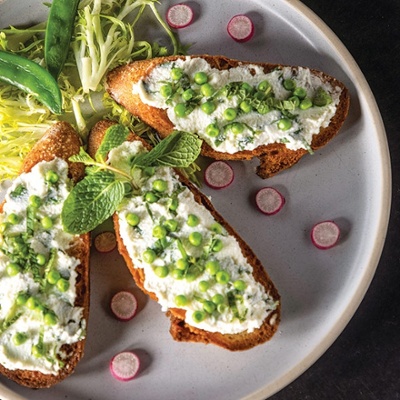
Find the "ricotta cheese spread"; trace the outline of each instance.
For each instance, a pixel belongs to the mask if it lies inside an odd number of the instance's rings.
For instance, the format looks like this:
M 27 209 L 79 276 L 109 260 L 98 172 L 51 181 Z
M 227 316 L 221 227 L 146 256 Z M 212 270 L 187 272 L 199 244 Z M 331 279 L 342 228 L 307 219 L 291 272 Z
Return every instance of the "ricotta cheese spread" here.
M 335 113 L 340 97 L 341 87 L 333 87 L 308 69 L 300 67 L 295 70 L 289 67 L 283 67 L 265 74 L 262 68 L 256 65 L 242 65 L 222 71 L 212 67 L 202 58 L 187 57 L 156 66 L 145 78 L 133 85 L 133 93 L 139 95 L 142 102 L 151 106 L 166 110 L 169 118 L 177 130 L 195 133 L 216 151 L 232 154 L 244 150 L 253 150 L 259 146 L 274 143 L 283 143 L 291 150 L 306 149 L 310 151 L 313 135 L 318 134 L 321 128 L 327 127 Z M 312 100 L 322 91 L 327 101 L 316 105 Z M 235 111 L 227 118 L 227 109 Z M 199 71 L 203 76 L 204 80 L 198 79 Z M 211 103 L 211 107 L 205 107 L 203 103 Z M 180 77 L 173 76 L 178 69 Z
M 212 332 L 231 333 L 250 332 L 259 327 L 277 305 L 274 299 L 266 292 L 264 287 L 254 279 L 252 267 L 243 255 L 238 242 L 219 224 L 205 207 L 196 202 L 191 191 L 179 181 L 178 177 L 172 168 L 159 167 L 149 172 L 144 170 L 138 178 L 141 182 L 140 191 L 134 193 L 121 204 L 118 214 L 120 234 L 135 267 L 143 269 L 145 277 L 144 284 L 145 289 L 155 294 L 164 312 L 172 307 L 186 310 L 185 320 L 190 325 Z M 139 141 L 125 143 L 109 152 L 109 161 L 112 166 L 127 172 L 132 170 L 128 160 L 146 150 Z
M 86 322 L 83 316 L 83 309 L 74 305 L 76 294 L 75 286 L 77 275 L 76 268 L 79 263 L 77 259 L 68 255 L 68 249 L 76 236 L 65 233 L 62 228 L 60 217 L 63 203 L 71 188 L 71 183 L 68 177 L 68 166 L 66 162 L 57 158 L 49 162 L 43 161 L 34 166 L 30 172 L 21 174 L 7 191 L 3 211 L 0 216 L 0 364 L 11 370 L 19 369 L 37 371 L 46 374 L 57 374 L 63 364 L 63 359 L 67 356 L 61 349 L 63 345 L 77 342 L 85 336 Z

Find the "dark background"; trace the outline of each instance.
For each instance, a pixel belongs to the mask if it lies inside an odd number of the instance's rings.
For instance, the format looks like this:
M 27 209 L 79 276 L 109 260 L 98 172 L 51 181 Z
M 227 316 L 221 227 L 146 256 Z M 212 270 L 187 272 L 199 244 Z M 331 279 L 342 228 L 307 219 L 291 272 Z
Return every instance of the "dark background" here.
M 390 223 L 384 248 L 376 274 L 364 299 L 355 315 L 346 328 L 329 350 L 308 370 L 296 380 L 271 398 L 273 400 L 343 400 L 393 400 L 400 399 L 400 216 L 400 0 L 333 0 L 303 0 L 302 2 L 317 14 L 335 33 L 351 53 L 364 74 L 374 94 L 384 122 L 391 155 L 392 173 L 392 203 Z

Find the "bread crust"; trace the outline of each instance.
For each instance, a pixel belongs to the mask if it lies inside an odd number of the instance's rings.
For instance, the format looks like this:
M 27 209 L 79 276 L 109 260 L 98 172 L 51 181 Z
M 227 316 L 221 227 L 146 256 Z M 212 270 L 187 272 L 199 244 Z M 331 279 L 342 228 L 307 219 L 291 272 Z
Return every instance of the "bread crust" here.
M 168 310 L 167 314 L 170 318 L 171 323 L 170 332 L 173 338 L 177 341 L 211 343 L 232 351 L 245 350 L 270 340 L 277 330 L 280 320 L 280 311 L 281 309 L 279 293 L 259 260 L 250 247 L 215 209 L 209 199 L 202 193 L 178 171 L 176 171 L 181 182 L 191 190 L 196 201 L 208 209 L 216 220 L 224 227 L 230 235 L 234 236 L 240 245 L 243 254 L 249 263 L 253 268 L 253 275 L 256 280 L 263 285 L 266 291 L 275 301 L 279 302 L 276 309 L 270 313 L 263 323 L 261 327 L 250 333 L 228 334 L 223 334 L 216 332 L 210 332 L 191 326 L 185 322 L 185 311 L 177 308 L 172 308 Z M 138 287 L 157 302 L 157 296 L 153 293 L 145 289 L 144 284 L 145 277 L 143 269 L 135 267 L 131 259 L 119 233 L 119 224 L 117 214 L 114 214 L 113 219 L 117 240 L 119 252 L 123 257 Z M 92 129 L 88 139 L 88 152 L 93 157 L 104 136 L 106 129 L 114 123 L 107 121 L 101 121 Z M 150 146 L 139 137 L 135 135 L 131 135 L 128 140 L 141 140 L 148 147 Z
M 134 62 L 118 67 L 108 73 L 106 89 L 114 100 L 123 106 L 131 113 L 141 119 L 159 132 L 163 138 L 174 130 L 174 126 L 168 117 L 166 111 L 142 103 L 139 95 L 132 93 L 132 85 L 141 79 L 146 78 L 157 65 L 185 58 L 185 56 L 169 56 Z M 296 164 L 308 151 L 304 149 L 294 150 L 288 149 L 285 144 L 277 143 L 262 145 L 251 151 L 247 150 L 237 152 L 232 154 L 215 151 L 207 143 L 203 142 L 202 155 L 219 160 L 248 160 L 258 156 L 260 163 L 257 169 L 257 174 L 262 178 L 267 178 Z M 333 77 L 315 69 L 310 69 L 311 73 L 320 77 L 322 81 L 341 88 L 340 100 L 335 114 L 327 127 L 321 128 L 319 134 L 313 136 L 311 147 L 314 151 L 327 144 L 339 131 L 347 116 L 350 104 L 349 92 L 343 83 Z M 261 67 L 266 74 L 278 68 L 288 67 L 286 65 L 241 61 L 222 56 L 200 55 L 194 55 L 190 58 L 200 57 L 207 61 L 211 66 L 220 70 L 226 70 L 242 65 L 253 65 Z M 300 67 L 289 66 L 294 70 Z
M 28 172 L 38 163 L 42 161 L 50 161 L 57 157 L 61 158 L 67 161 L 69 166 L 69 176 L 74 182 L 78 182 L 84 175 L 84 165 L 68 161 L 69 157 L 78 153 L 81 145 L 80 138 L 71 126 L 65 122 L 58 122 L 53 125 L 35 145 L 24 160 L 21 172 Z M 33 388 L 47 388 L 58 383 L 70 375 L 74 370 L 77 364 L 84 354 L 85 338 L 73 344 L 65 345 L 61 348 L 67 355 L 64 366 L 57 375 L 50 374 L 46 374 L 36 371 L 18 369 L 14 370 L 9 370 L 0 364 L 0 373 L 21 385 Z M 77 274 L 76 287 L 76 295 L 75 306 L 83 308 L 83 318 L 88 322 L 89 310 L 89 253 L 90 243 L 89 234 L 83 234 L 74 242 L 68 250 L 68 254 L 73 257 L 77 258 L 80 262 L 76 269 Z M 3 212 L 4 201 L 0 206 L 0 212 Z

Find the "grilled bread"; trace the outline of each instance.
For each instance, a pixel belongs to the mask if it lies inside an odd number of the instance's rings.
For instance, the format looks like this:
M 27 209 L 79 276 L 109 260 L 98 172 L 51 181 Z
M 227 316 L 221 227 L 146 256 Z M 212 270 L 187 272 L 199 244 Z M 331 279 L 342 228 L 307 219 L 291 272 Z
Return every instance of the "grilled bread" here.
M 190 57 L 180 56 L 163 57 L 134 62 L 118 67 L 110 72 L 107 77 L 107 90 L 113 99 L 159 132 L 163 138 L 174 130 L 186 130 L 199 135 L 203 140 L 202 155 L 221 160 L 247 160 L 258 156 L 260 163 L 256 171 L 260 177 L 267 178 L 295 164 L 307 153 L 311 153 L 325 145 L 338 133 L 348 113 L 350 101 L 348 91 L 344 85 L 333 77 L 314 69 L 265 63 L 244 62 L 220 56 L 202 55 L 195 55 Z M 316 90 L 321 85 L 333 100 L 332 105 L 316 128 L 306 134 L 310 122 L 304 120 L 298 121 L 296 116 L 303 116 L 311 121 L 322 115 L 324 107 L 313 108 L 316 113 L 309 117 L 310 109 L 298 111 L 306 106 L 306 101 L 300 106 L 305 93 L 295 92 L 295 87 L 281 90 L 283 82 L 286 78 L 295 81 L 302 89 L 306 88 L 307 96 L 316 97 Z M 213 72 L 217 71 L 232 73 L 230 91 L 236 90 L 238 81 L 246 79 L 253 82 L 253 92 L 249 96 L 242 92 L 236 104 L 226 102 L 226 90 L 219 98 L 214 98 L 213 88 L 222 78 Z M 185 76 L 186 82 L 175 77 L 170 78 L 164 71 L 168 68 L 181 67 L 184 60 L 191 62 L 199 58 L 207 63 L 200 64 L 200 69 L 207 65 L 211 85 L 202 94 L 201 81 L 188 86 L 188 77 L 191 82 L 197 69 L 192 63 L 189 67 Z M 230 119 L 227 123 L 222 115 L 208 114 L 210 110 L 194 115 L 188 124 L 182 124 L 197 100 L 197 105 L 210 100 L 220 107 L 225 103 L 236 110 L 239 130 L 232 128 L 233 124 Z M 250 115 L 259 121 L 260 115 L 267 118 L 269 126 L 265 139 L 259 135 L 259 122 L 249 127 Z M 262 73 L 266 74 L 263 79 L 275 79 L 276 83 L 265 92 L 265 87 L 259 90 L 256 77 Z M 145 99 L 151 98 L 158 91 L 165 100 L 165 104 L 161 105 Z M 186 108 L 180 110 L 181 115 L 175 118 L 174 105 L 184 103 Z M 206 125 L 212 125 L 217 119 L 218 131 L 207 132 Z M 232 149 L 220 145 L 225 139 L 236 143 Z M 182 95 L 183 91 L 188 88 L 195 91 L 190 95 Z M 283 126 L 277 130 L 276 126 L 284 118 Z M 172 101 L 177 92 L 179 97 L 176 104 Z M 260 101 L 268 108 L 258 108 Z M 204 117 L 206 121 L 202 127 L 199 121 Z M 161 65 L 160 73 L 153 73 Z M 240 104 L 243 99 L 250 104 Z M 161 86 L 167 87 L 163 94 Z M 287 118 L 290 122 L 291 128 L 287 124 Z M 317 86 L 312 88 L 311 81 Z
M 26 230 L 19 237 L 28 237 L 25 249 L 30 247 L 21 271 L 16 274 L 37 275 L 30 282 L 28 287 L 22 289 L 10 309 L 12 314 L 17 307 L 16 318 L 7 324 L 7 319 L 2 315 L 2 357 L 6 354 L 11 354 L 4 366 L 0 362 L 0 373 L 22 385 L 33 388 L 45 388 L 56 384 L 71 374 L 83 355 L 89 308 L 89 235 L 73 236 L 63 236 L 63 240 L 70 240 L 59 248 L 57 240 L 53 239 L 49 248 L 45 248 L 45 239 L 39 244 L 33 245 L 34 233 L 28 233 L 29 228 L 46 236 L 58 223 L 56 214 L 52 213 L 53 222 L 41 223 L 39 214 L 41 206 L 48 204 L 44 201 L 33 206 L 39 211 L 34 211 L 33 222 L 29 222 L 29 201 L 27 201 L 29 181 L 34 180 L 33 186 L 41 186 L 38 175 L 30 176 L 35 167 L 59 160 L 67 161 L 67 165 L 63 161 L 59 161 L 64 169 L 58 175 L 51 174 L 45 178 L 44 190 L 50 203 L 58 202 L 52 189 L 62 186 L 61 175 L 67 173 L 66 185 L 70 186 L 84 176 L 84 166 L 78 163 L 68 162 L 70 156 L 78 153 L 81 145 L 80 138 L 70 125 L 64 122 L 60 122 L 53 125 L 32 149 L 25 159 L 20 177 L 26 177 L 24 182 L 9 190 L 7 196 L 21 196 L 18 201 L 22 204 L 18 217 L 15 211 L 7 209 L 10 204 L 9 197 L 0 205 L 0 217 L 7 228 L 0 235 L 3 245 L 0 246 L 0 266 L 3 259 L 3 272 L 0 279 L 12 279 L 13 272 L 4 268 L 10 260 L 4 259 L 12 244 L 7 238 L 8 229 L 13 229 L 11 225 L 27 214 Z M 61 348 L 57 347 L 57 351 L 48 350 L 52 345 L 47 338 L 46 328 L 37 340 L 34 331 L 32 335 L 35 339 L 29 339 L 33 330 L 42 328 L 31 328 L 27 323 L 10 333 L 6 328 L 8 324 L 10 330 L 30 312 L 39 325 L 54 329 L 61 329 L 60 336 L 68 330 L 74 339 L 62 341 Z M 75 286 L 75 294 L 68 300 L 75 299 L 73 306 L 62 305 L 63 311 L 58 306 L 54 293 L 58 290 L 65 296 L 69 296 L 70 290 L 69 284 Z M 39 368 L 32 368 L 36 357 L 39 361 L 43 358 L 54 358 L 49 364 L 38 362 Z M 2 297 L 2 309 L 14 294 L 8 294 L 8 298 Z M 63 261 L 71 259 L 73 264 L 67 269 Z M 30 349 L 21 350 L 31 341 Z M 49 270 L 55 272 L 50 280 Z M 10 280 L 7 285 L 12 287 L 14 281 Z M 24 353 L 28 360 L 25 368 Z M 9 342 L 8 350 L 4 350 L 7 345 L 5 341 Z M 32 252 L 37 254 L 32 258 Z M 33 281 L 39 282 L 37 286 Z
M 183 341 L 211 343 L 233 351 L 249 349 L 270 339 L 276 331 L 280 320 L 280 297 L 275 287 L 260 261 L 245 242 L 214 208 L 209 199 L 177 171 L 175 172 L 182 185 L 190 190 L 196 203 L 211 214 L 213 219 L 225 230 L 227 235 L 233 238 L 239 246 L 241 254 L 251 267 L 253 278 L 267 295 L 269 300 L 262 306 L 269 310 L 264 315 L 259 327 L 243 331 L 239 333 L 224 333 L 203 329 L 198 326 L 193 326 L 187 322 L 187 311 L 177 306 L 164 308 L 171 321 L 170 332 L 175 341 Z M 154 300 L 160 301 L 157 295 L 146 283 L 146 276 L 145 269 L 136 265 L 130 253 L 129 247 L 135 248 L 136 244 L 134 240 L 126 242 L 121 233 L 121 223 L 123 223 L 123 208 L 119 210 L 113 217 L 119 251 L 123 257 L 137 285 Z M 100 145 L 107 129 L 113 123 L 108 121 L 100 121 L 92 130 L 88 139 L 88 151 L 93 157 Z M 129 141 L 141 141 L 147 149 L 149 145 L 136 135 L 131 134 Z M 145 235 L 139 223 L 140 234 L 138 234 L 138 240 Z M 169 218 L 166 213 L 160 218 Z M 173 238 L 180 234 L 174 231 Z M 157 219 L 155 212 L 151 219 Z M 190 212 L 195 212 L 192 204 Z M 169 286 L 166 291 L 173 290 Z M 151 204 L 145 207 L 151 208 Z M 180 222 L 181 226 L 186 223 Z M 185 241 L 180 236 L 180 240 Z M 137 211 L 133 208 L 132 212 Z

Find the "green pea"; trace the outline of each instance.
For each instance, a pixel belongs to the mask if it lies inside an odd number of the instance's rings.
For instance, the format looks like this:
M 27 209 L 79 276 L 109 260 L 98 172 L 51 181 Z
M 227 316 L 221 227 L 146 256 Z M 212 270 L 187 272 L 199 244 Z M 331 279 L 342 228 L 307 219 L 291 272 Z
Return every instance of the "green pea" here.
M 179 205 L 179 202 L 177 198 L 173 198 L 170 200 L 169 209 L 171 211 L 176 211 Z
M 47 260 L 46 261 L 46 256 L 42 254 L 37 254 L 36 256 L 36 260 L 37 264 L 41 266 L 45 265 Z
M 247 113 L 251 112 L 252 108 L 251 104 L 247 101 L 245 100 L 241 102 L 239 106 L 241 110 L 245 113 Z
M 204 72 L 196 72 L 194 76 L 194 80 L 196 84 L 200 85 L 204 84 L 208 82 L 208 77 L 206 73 Z
M 214 94 L 215 90 L 212 85 L 208 83 L 205 83 L 201 85 L 200 90 L 201 94 L 206 97 L 210 97 Z
M 183 74 L 183 70 L 181 68 L 175 67 L 171 69 L 171 78 L 174 80 L 178 80 L 182 78 Z
M 35 310 L 39 305 L 39 302 L 32 296 L 28 298 L 26 302 L 26 307 L 31 310 Z
M 203 304 L 203 310 L 209 314 L 211 314 L 215 311 L 216 307 L 214 303 L 211 301 L 205 301 Z
M 228 306 L 225 304 L 218 304 L 217 307 L 217 311 L 222 314 L 227 310 Z
M 188 101 L 189 101 L 195 97 L 196 93 L 193 89 L 186 89 L 182 94 L 182 96 L 183 100 Z
M 292 97 L 288 98 L 289 101 L 293 103 L 295 107 L 299 107 L 300 103 L 300 101 L 299 97 L 295 96 L 290 96 Z
M 36 345 L 32 346 L 31 352 L 32 354 L 35 358 L 39 358 L 43 356 L 44 355 L 44 351 L 43 346 L 39 345 Z
M 213 124 L 209 124 L 206 128 L 206 134 L 211 137 L 217 137 L 220 132 L 220 131 L 217 124 L 215 123 L 211 123 Z
M 186 296 L 182 294 L 180 295 L 175 296 L 174 300 L 175 304 L 179 307 L 182 307 L 188 304 L 188 300 Z
M 271 87 L 270 83 L 266 80 L 261 81 L 258 85 L 257 88 L 260 91 L 265 92 Z
M 224 116 L 225 120 L 230 121 L 234 120 L 237 116 L 237 111 L 233 108 L 226 108 L 223 113 L 223 118 Z
M 221 270 L 216 273 L 216 281 L 221 284 L 226 284 L 229 282 L 230 278 L 230 277 L 229 273 L 223 270 Z
M 243 132 L 245 128 L 244 124 L 237 122 L 232 124 L 231 129 L 232 133 L 236 135 L 239 134 L 243 133 Z
M 202 292 L 206 292 L 210 287 L 210 282 L 208 281 L 203 280 L 199 282 L 199 290 Z
M 193 320 L 197 323 L 202 322 L 205 318 L 206 316 L 204 311 L 196 310 L 192 315 Z
M 239 291 L 243 291 L 245 290 L 247 285 L 246 284 L 243 280 L 237 280 L 233 282 L 233 285 L 235 289 Z
M 186 104 L 182 103 L 177 103 L 174 108 L 174 113 L 175 111 L 176 116 L 181 118 L 186 116 L 187 114 L 187 109 Z
M 296 88 L 296 84 L 294 80 L 290 79 L 286 79 L 283 81 L 283 85 L 285 89 L 289 91 L 292 91 Z
M 53 226 L 53 221 L 49 216 L 45 216 L 41 219 L 41 223 L 42 227 L 46 230 L 50 230 Z
M 154 167 L 145 167 L 143 170 L 144 174 L 149 177 L 153 176 L 155 174 L 156 168 Z
M 46 277 L 47 281 L 51 284 L 53 285 L 57 284 L 57 283 L 61 277 L 59 272 L 56 270 L 51 270 L 47 273 Z
M 162 179 L 156 179 L 152 184 L 153 189 L 158 192 L 164 192 L 167 190 L 168 186 L 168 182 Z
M 174 219 L 169 219 L 165 221 L 163 225 L 167 230 L 169 232 L 176 232 L 178 228 L 178 221 Z
M 212 296 L 212 302 L 217 305 L 223 304 L 225 301 L 225 299 L 223 295 L 218 293 Z
M 7 220 L 10 224 L 14 225 L 18 224 L 18 223 L 20 219 L 18 215 L 14 213 L 12 213 L 8 215 Z
M 40 197 L 35 195 L 31 195 L 29 198 L 29 205 L 34 208 L 39 208 L 42 203 L 42 201 Z
M 307 90 L 301 87 L 295 87 L 297 88 L 293 91 L 293 95 L 297 96 L 298 98 L 302 100 L 303 99 L 307 96 Z
M 211 249 L 213 252 L 217 252 L 221 251 L 223 247 L 223 243 L 222 240 L 218 239 L 214 239 L 212 245 Z
M 158 239 L 162 239 L 166 237 L 167 236 L 167 232 L 166 228 L 160 225 L 157 225 L 153 227 L 152 233 L 153 237 L 157 238 Z
M 133 213 L 128 213 L 126 216 L 126 220 L 129 225 L 133 227 L 137 226 L 138 225 L 140 221 L 140 217 L 137 214 Z
M 22 269 L 21 266 L 16 263 L 11 262 L 7 265 L 6 270 L 8 275 L 10 276 L 14 276 L 20 273 Z
M 208 115 L 212 114 L 215 110 L 216 108 L 215 104 L 211 101 L 207 101 L 203 103 L 202 103 L 200 107 L 203 112 Z
M 193 214 L 189 214 L 188 217 L 187 222 L 186 220 L 187 225 L 191 227 L 195 227 L 195 226 L 199 225 L 200 221 L 199 217 Z
M 147 191 L 144 197 L 145 201 L 149 203 L 154 203 L 158 201 L 159 199 L 159 197 L 153 192 L 149 191 L 148 193 Z
M 142 257 L 143 261 L 150 264 L 150 263 L 154 262 L 154 261 L 156 258 L 157 257 L 155 251 L 151 249 L 148 249 L 143 252 Z
M 205 268 L 208 273 L 213 276 L 220 270 L 220 264 L 218 261 L 214 260 L 209 260 L 211 261 L 207 261 L 205 265 Z
M 180 280 L 184 278 L 184 271 L 177 268 L 176 268 L 171 271 L 172 278 L 173 277 L 175 279 Z
M 280 119 L 277 124 L 278 128 L 283 131 L 289 130 L 292 126 L 292 122 L 289 118 L 283 117 L 285 118 Z
M 56 285 L 59 291 L 64 292 L 66 292 L 68 290 L 70 286 L 69 281 L 63 278 L 61 278 L 57 281 Z
M 321 87 L 317 88 L 317 89 L 313 99 L 313 104 L 320 107 L 326 106 L 332 102 L 332 99 L 330 95 Z
M 202 234 L 198 232 L 193 232 L 189 234 L 189 241 L 193 246 L 197 247 L 201 245 L 203 240 Z
M 310 99 L 306 97 L 300 103 L 299 108 L 302 110 L 306 110 L 312 107 L 313 104 L 312 103 L 311 99 Z
M 165 278 L 169 273 L 169 270 L 167 266 L 157 266 L 154 271 L 157 276 L 161 278 Z
M 189 263 L 187 259 L 183 258 L 179 259 L 175 262 L 175 264 L 176 268 L 180 270 L 185 270 L 189 267 Z
M 54 312 L 46 312 L 44 315 L 44 321 L 45 325 L 50 326 L 55 325 L 57 322 L 57 317 Z
M 245 82 L 241 84 L 241 89 L 245 90 L 247 93 L 251 93 L 253 89 L 253 87 L 249 84 L 246 82 Z
M 16 299 L 16 301 L 17 305 L 23 306 L 21 305 L 26 305 L 27 301 L 30 297 L 27 293 L 19 293 Z
M 28 337 L 25 333 L 19 332 L 17 332 L 12 338 L 14 345 L 18 346 L 21 345 L 26 342 L 26 341 Z
M 58 182 L 59 178 L 58 174 L 54 171 L 50 170 L 48 171 L 47 171 L 45 176 L 45 180 L 50 183 L 54 183 L 53 184 Z
M 170 97 L 173 93 L 173 89 L 171 84 L 168 83 L 163 85 L 160 88 L 160 93 L 162 97 L 166 98 Z
M 221 234 L 223 231 L 223 229 L 222 225 L 217 222 L 216 222 L 212 224 L 210 228 L 213 232 L 217 234 Z

